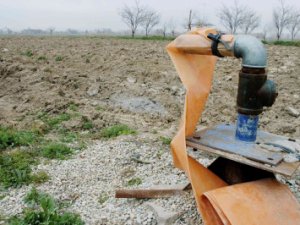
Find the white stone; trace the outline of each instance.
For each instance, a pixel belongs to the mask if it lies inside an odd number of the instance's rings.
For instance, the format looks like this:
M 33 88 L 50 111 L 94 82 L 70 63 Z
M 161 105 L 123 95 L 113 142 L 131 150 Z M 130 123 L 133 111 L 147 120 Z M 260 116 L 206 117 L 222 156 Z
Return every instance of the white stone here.
M 300 115 L 299 111 L 292 107 L 287 107 L 288 114 L 292 116 L 297 117 Z

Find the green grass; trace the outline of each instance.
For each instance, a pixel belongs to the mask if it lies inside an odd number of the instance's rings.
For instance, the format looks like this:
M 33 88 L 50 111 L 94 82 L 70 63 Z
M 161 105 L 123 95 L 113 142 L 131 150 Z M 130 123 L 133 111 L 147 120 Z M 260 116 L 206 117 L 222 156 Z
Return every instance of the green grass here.
M 16 216 L 11 217 L 8 221 L 8 225 L 82 225 L 85 223 L 81 219 L 79 215 L 69 212 L 65 212 L 65 209 L 61 208 L 59 203 L 52 197 L 48 194 L 39 192 L 34 188 L 25 196 L 24 202 L 27 204 L 27 208 L 24 209 L 22 215 Z
M 58 61 L 63 61 L 64 58 L 62 58 L 64 57 L 59 55 L 55 57 L 55 61 L 60 62 Z
M 39 61 L 46 61 L 47 59 L 47 57 L 45 56 L 40 56 L 36 59 Z
M 36 133 L 29 131 L 18 131 L 12 128 L 2 127 L 0 125 L 0 150 L 6 149 L 6 148 L 10 147 L 23 146 L 27 146 L 32 144 L 38 139 L 38 135 Z
M 21 55 L 27 56 L 28 57 L 32 57 L 33 56 L 33 52 L 30 50 L 26 50 L 26 51 L 21 53 Z
M 81 128 L 85 130 L 89 130 L 93 128 L 94 126 L 93 122 L 88 118 L 84 116 L 82 116 L 82 126 Z
M 25 184 L 28 184 L 34 181 L 34 177 L 32 173 L 31 165 L 35 164 L 39 161 L 35 159 L 37 153 L 35 152 L 27 151 L 23 151 L 19 150 L 19 151 L 10 152 L 8 153 L 4 153 L 0 154 L 0 185 L 4 187 L 4 188 L 13 187 L 19 187 Z
M 160 139 L 161 140 L 163 144 L 167 145 L 171 145 L 170 144 L 172 140 L 171 138 L 167 137 L 165 137 L 161 136 Z
M 31 178 L 32 182 L 36 184 L 40 184 L 45 182 L 49 180 L 50 178 L 48 174 L 44 171 L 40 171 L 36 173 L 31 176 Z
M 120 124 L 118 124 L 116 125 L 102 129 L 101 133 L 101 137 L 108 138 L 116 137 L 122 135 L 136 134 L 137 132 L 126 125 Z
M 66 143 L 71 143 L 77 141 L 79 138 L 77 133 L 71 131 L 67 131 L 62 133 L 61 134 L 60 141 Z
M 63 160 L 68 158 L 73 152 L 73 151 L 71 148 L 64 144 L 60 143 L 56 143 L 52 142 L 54 143 L 49 143 L 44 146 L 41 147 L 40 152 L 43 157 L 51 159 L 59 159 Z
M 72 111 L 78 111 L 78 105 L 74 103 L 70 103 L 68 106 L 68 109 Z
M 100 204 L 104 204 L 109 198 L 109 196 L 106 192 L 102 192 L 99 197 L 98 200 L 98 201 Z
M 282 40 L 274 41 L 268 41 L 262 40 L 262 43 L 266 44 L 270 44 L 284 46 L 293 46 L 300 47 L 300 41 L 286 41 Z
M 136 186 L 142 184 L 142 182 L 141 178 L 140 178 L 136 177 L 138 178 L 133 178 L 128 181 L 127 184 L 129 186 Z
M 165 40 L 171 41 L 175 39 L 175 37 L 170 37 L 168 36 L 166 37 L 155 35 L 151 36 L 147 36 L 149 37 L 143 36 L 137 36 L 133 38 L 130 36 L 119 36 L 115 38 L 123 39 L 138 40 L 146 40 L 163 41 L 167 41 Z
M 280 40 L 278 41 L 274 41 L 273 44 L 276 45 L 289 46 L 293 46 L 300 47 L 300 41 L 284 41 Z
M 71 119 L 71 115 L 68 113 L 63 113 L 56 115 L 51 115 L 51 116 L 46 113 L 41 112 L 36 116 L 45 123 L 47 127 L 47 132 L 54 129 L 58 129 L 60 124 L 65 121 L 67 121 Z

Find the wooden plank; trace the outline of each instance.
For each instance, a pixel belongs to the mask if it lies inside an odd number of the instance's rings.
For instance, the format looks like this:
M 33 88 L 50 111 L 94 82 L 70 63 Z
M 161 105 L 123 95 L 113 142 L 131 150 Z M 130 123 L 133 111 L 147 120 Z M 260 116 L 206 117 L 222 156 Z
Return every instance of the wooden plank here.
M 287 176 L 292 176 L 297 169 L 300 165 L 300 162 L 288 163 L 283 161 L 275 166 L 273 166 L 248 159 L 242 156 L 226 152 L 216 149 L 205 146 L 198 143 L 193 142 L 188 139 L 186 141 L 187 146 L 214 154 L 231 160 L 245 164 L 251 166 L 264 170 L 275 173 L 281 174 Z

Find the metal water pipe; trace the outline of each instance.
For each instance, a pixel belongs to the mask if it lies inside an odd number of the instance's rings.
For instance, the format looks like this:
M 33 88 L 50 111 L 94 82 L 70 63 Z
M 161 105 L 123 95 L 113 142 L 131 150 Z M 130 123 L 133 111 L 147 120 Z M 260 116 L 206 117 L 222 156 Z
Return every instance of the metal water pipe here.
M 238 35 L 234 36 L 234 42 L 232 47 L 222 40 L 222 34 L 213 34 L 208 34 L 208 38 L 212 40 L 211 48 L 212 54 L 220 57 L 224 57 L 218 50 L 218 45 L 219 43 L 223 44 L 226 49 L 233 52 L 234 56 L 238 58 L 242 58 L 242 67 L 239 73 L 239 78 L 237 98 L 237 112 L 238 112 L 236 128 L 236 139 L 248 142 L 255 142 L 257 133 L 259 116 L 263 112 L 263 108 L 272 106 L 278 94 L 276 88 L 276 84 L 272 81 L 267 79 L 267 75 L 265 69 L 267 65 L 267 56 L 266 51 L 261 41 L 254 37 L 249 35 Z

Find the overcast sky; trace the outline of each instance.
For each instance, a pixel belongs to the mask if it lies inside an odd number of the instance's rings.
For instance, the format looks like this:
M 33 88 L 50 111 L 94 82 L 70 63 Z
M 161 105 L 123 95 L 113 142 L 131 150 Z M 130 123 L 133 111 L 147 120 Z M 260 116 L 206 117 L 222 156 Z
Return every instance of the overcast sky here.
M 82 30 L 89 30 L 109 28 L 115 31 L 128 29 L 122 22 L 118 13 L 124 4 L 131 5 L 135 0 L 0 0 L 0 29 L 6 27 L 15 30 L 20 30 L 26 28 L 33 28 L 46 29 L 50 27 L 54 27 L 58 30 L 62 30 L 70 28 Z M 218 25 L 218 20 L 216 16 L 216 11 L 223 4 L 232 4 L 233 0 L 145 0 L 141 0 L 142 4 L 146 5 L 160 12 L 162 16 L 162 21 L 168 22 L 171 18 L 180 30 L 184 20 L 188 15 L 189 9 L 192 9 L 199 14 L 203 14 L 203 16 L 213 23 Z M 278 4 L 278 0 L 239 0 L 240 4 L 245 4 L 257 11 L 262 18 L 263 24 L 270 24 L 272 16 L 272 8 Z M 296 8 L 300 8 L 300 0 L 286 0 L 286 2 Z

